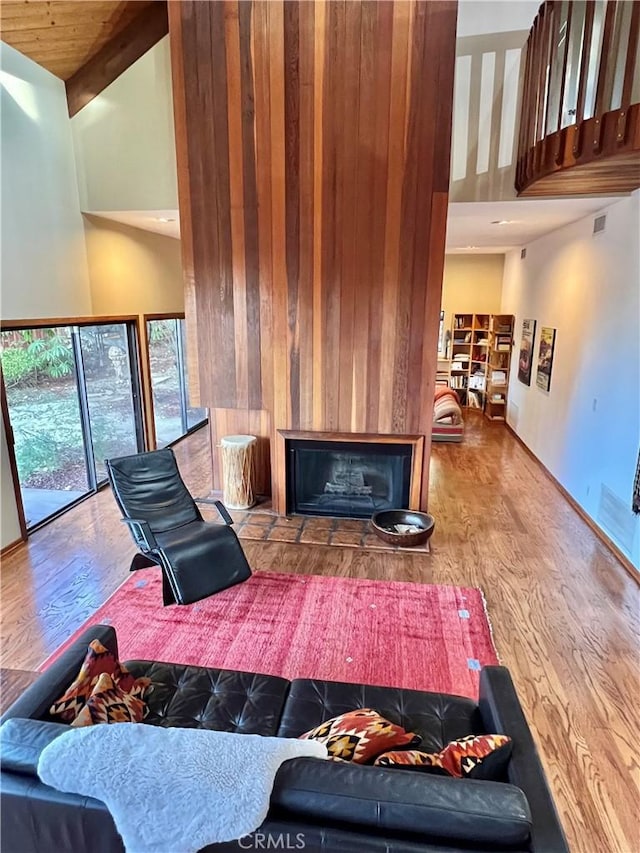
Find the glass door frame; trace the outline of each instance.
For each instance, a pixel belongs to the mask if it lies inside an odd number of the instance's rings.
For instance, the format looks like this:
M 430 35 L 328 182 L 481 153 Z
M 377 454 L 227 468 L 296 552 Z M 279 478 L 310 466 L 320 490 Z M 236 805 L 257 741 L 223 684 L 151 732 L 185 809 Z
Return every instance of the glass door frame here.
M 82 422 L 86 437 L 85 446 L 85 454 L 87 458 L 87 470 L 92 493 L 108 483 L 107 478 L 98 479 L 95 461 L 90 409 L 80 330 L 83 327 L 121 325 L 127 326 L 126 340 L 130 369 L 131 386 L 136 444 L 139 452 L 147 449 L 145 427 L 145 403 L 143 389 L 143 381 L 140 369 L 139 350 L 139 331 L 138 316 L 128 321 L 122 318 L 90 323 L 72 324 L 72 343 L 74 354 L 74 361 L 77 375 L 77 385 Z
M 148 323 L 152 321 L 185 320 L 185 312 L 174 312 L 172 313 L 154 313 L 142 315 L 139 341 L 144 354 L 145 376 L 145 394 L 148 389 L 148 403 L 147 410 L 148 414 L 147 427 L 147 444 L 150 449 L 157 449 L 155 418 L 150 358 Z M 178 376 L 181 411 L 182 434 L 165 446 L 169 447 L 208 423 L 209 416 L 189 428 L 187 410 L 190 406 L 184 372 L 180 369 L 180 365 L 186 366 L 186 353 L 182 336 L 179 332 L 180 326 L 176 335 L 176 343 L 178 362 Z
M 183 435 L 187 435 L 189 431 L 187 410 L 189 407 L 188 392 L 184 369 L 179 369 L 179 388 L 181 403 L 181 418 Z M 176 324 L 176 344 L 179 366 L 186 368 L 186 353 L 183 338 L 181 324 Z M 175 318 L 179 320 L 185 318 Z
M 14 449 L 14 438 L 10 418 L 2 368 L 0 362 L 0 400 L 10 471 L 13 485 L 19 528 L 20 528 L 21 538 L 9 543 L 3 548 L 2 553 L 8 553 L 20 544 L 27 540 L 28 532 L 22 498 L 18 469 Z
M 127 343 L 131 372 L 131 385 L 135 424 L 136 441 L 140 451 L 148 448 L 145 438 L 149 414 L 146 404 L 144 377 L 141 370 L 141 319 L 139 315 L 76 317 L 68 318 L 36 318 L 5 321 L 0 322 L 0 331 L 16 331 L 28 329 L 70 328 L 73 357 L 73 373 L 77 390 L 88 483 L 87 492 L 31 526 L 27 527 L 14 445 L 13 431 L 3 373 L 0 365 L 0 399 L 16 507 L 22 538 L 4 547 L 3 554 L 26 540 L 30 534 L 93 495 L 109 484 L 107 479 L 98 480 L 96 473 L 86 382 L 83 367 L 84 363 L 79 332 L 79 327 L 109 325 L 125 325 L 127 329 Z

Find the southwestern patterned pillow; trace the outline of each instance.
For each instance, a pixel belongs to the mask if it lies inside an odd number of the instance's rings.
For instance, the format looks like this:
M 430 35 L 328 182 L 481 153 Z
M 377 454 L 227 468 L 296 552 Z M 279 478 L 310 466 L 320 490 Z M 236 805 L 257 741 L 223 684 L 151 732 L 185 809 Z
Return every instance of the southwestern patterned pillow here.
M 426 753 L 418 750 L 396 751 L 389 751 L 377 757 L 374 764 L 378 766 L 418 770 L 435 774 L 483 780 L 499 780 L 506 769 L 511 755 L 512 747 L 511 738 L 503 735 L 485 735 L 475 736 L 471 735 L 456 741 L 452 741 L 438 753 Z
M 141 697 L 126 692 L 117 685 L 109 674 L 103 673 L 99 677 L 97 682 L 88 700 L 78 715 L 71 723 L 71 727 L 82 727 L 102 723 L 141 722 L 147 712 L 147 707 Z
M 100 676 L 104 673 L 109 674 L 122 691 L 141 697 L 145 689 L 150 685 L 151 681 L 145 678 L 136 679 L 116 659 L 113 654 L 97 640 L 93 640 L 89 645 L 87 654 L 76 678 L 65 692 L 49 709 L 50 715 L 60 717 L 63 722 L 72 722 L 84 706 L 97 683 Z
M 308 739 L 317 740 L 326 745 L 330 759 L 366 763 L 382 752 L 411 745 L 419 745 L 421 738 L 416 734 L 406 732 L 403 728 L 388 721 L 374 710 L 365 708 L 348 712 L 333 718 L 300 736 L 300 739 Z

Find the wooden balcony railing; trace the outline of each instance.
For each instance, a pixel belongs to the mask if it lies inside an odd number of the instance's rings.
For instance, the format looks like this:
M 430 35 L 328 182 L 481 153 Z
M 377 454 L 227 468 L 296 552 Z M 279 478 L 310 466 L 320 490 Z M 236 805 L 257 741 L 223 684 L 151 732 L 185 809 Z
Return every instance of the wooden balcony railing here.
M 515 187 L 521 195 L 554 195 L 623 192 L 637 188 L 640 183 L 640 2 L 636 0 L 547 0 L 540 8 L 528 37 Z

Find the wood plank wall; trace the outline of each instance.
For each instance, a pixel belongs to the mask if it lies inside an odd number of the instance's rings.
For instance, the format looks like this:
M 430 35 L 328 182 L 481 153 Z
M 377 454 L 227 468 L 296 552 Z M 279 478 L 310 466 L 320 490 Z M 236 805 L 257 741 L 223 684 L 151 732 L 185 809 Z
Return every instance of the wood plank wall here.
M 212 408 L 212 440 L 218 442 L 217 427 L 261 423 L 270 438 L 274 501 L 280 510 L 284 474 L 273 465 L 276 429 L 413 434 L 427 435 L 421 504 L 426 507 L 430 436 L 448 196 L 451 116 L 455 49 L 456 2 L 343 2 L 170 0 L 169 6 L 188 328 L 197 341 L 200 403 Z

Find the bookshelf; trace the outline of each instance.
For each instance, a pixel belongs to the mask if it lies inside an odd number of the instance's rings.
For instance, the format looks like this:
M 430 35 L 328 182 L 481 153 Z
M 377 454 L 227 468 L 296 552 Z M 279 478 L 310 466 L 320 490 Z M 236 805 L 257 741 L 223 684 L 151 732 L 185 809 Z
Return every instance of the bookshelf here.
M 449 357 L 449 384 L 460 395 L 461 405 L 482 410 L 490 420 L 505 420 L 507 392 L 513 337 L 514 319 L 512 315 L 457 313 L 453 315 Z
M 448 386 L 450 382 L 450 358 L 438 357 L 437 362 L 436 384 L 445 384 Z
M 491 420 L 498 421 L 506 421 L 506 413 L 508 386 L 514 336 L 514 315 L 492 315 L 490 323 L 488 356 L 487 385 L 484 411 L 486 416 Z

